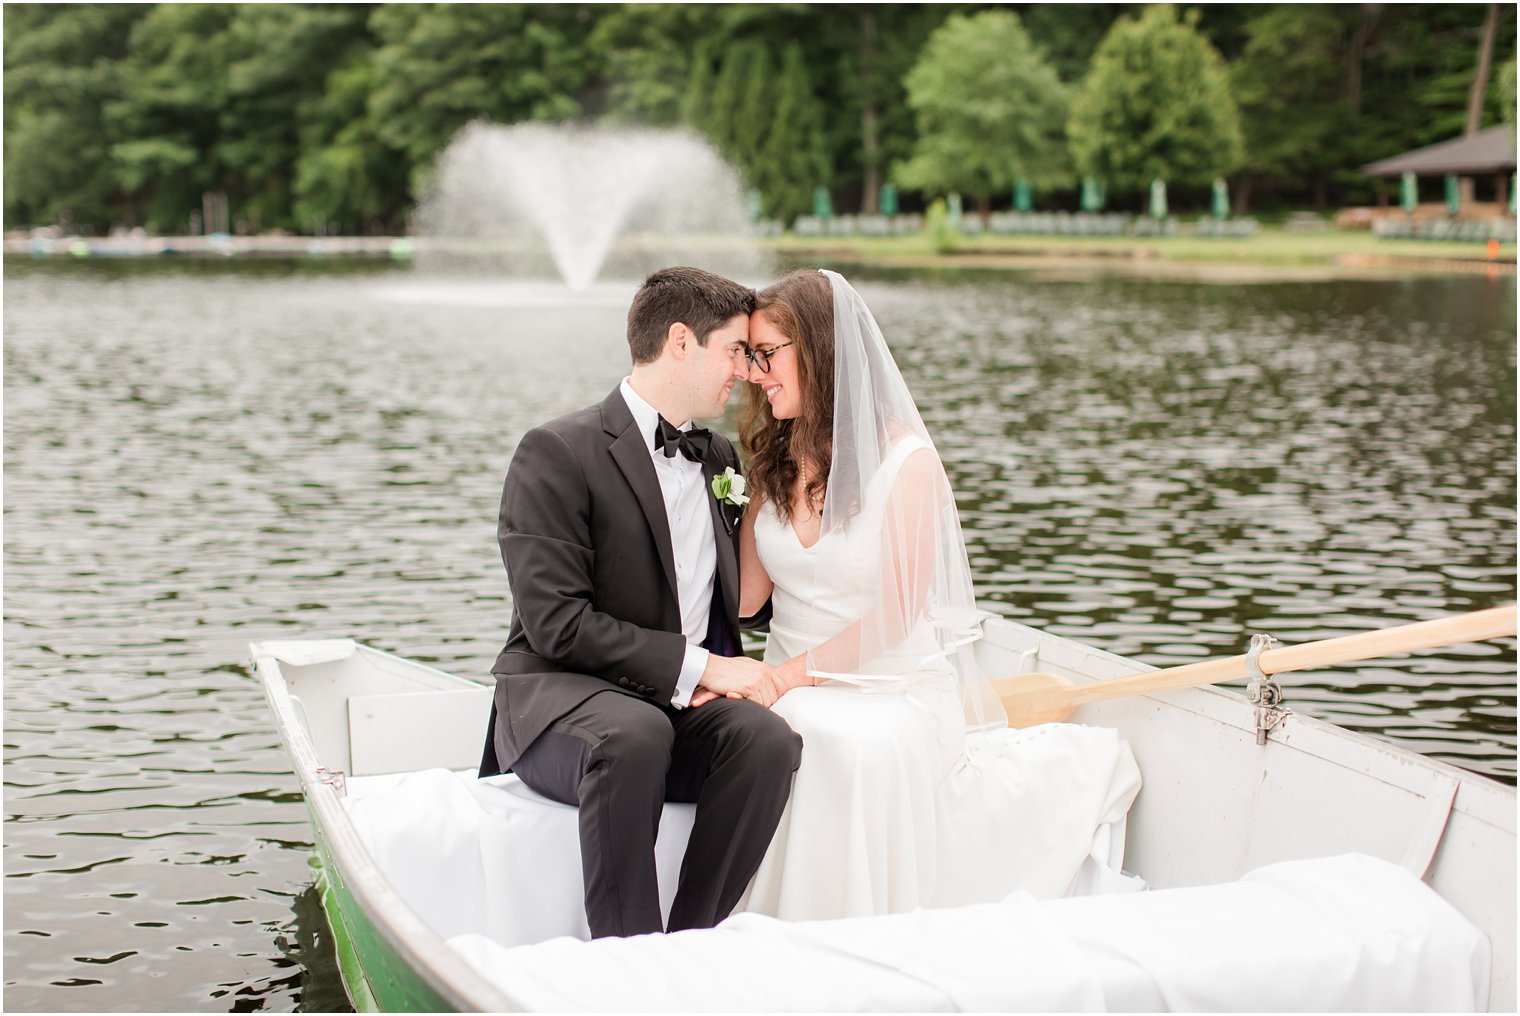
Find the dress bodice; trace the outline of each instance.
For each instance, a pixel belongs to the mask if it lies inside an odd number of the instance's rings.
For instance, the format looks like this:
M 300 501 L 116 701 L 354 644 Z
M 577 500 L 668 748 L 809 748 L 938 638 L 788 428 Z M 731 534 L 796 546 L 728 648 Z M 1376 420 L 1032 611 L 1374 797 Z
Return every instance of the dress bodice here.
M 918 437 L 906 437 L 894 445 L 867 486 L 859 513 L 842 529 L 822 532 L 814 546 L 804 547 L 791 524 L 770 505 L 763 505 L 755 520 L 755 537 L 758 556 L 773 584 L 771 626 L 766 655 L 767 662 L 779 662 L 808 651 L 875 609 L 874 599 L 880 594 L 882 557 L 882 528 L 892 489 L 905 462 L 914 452 L 931 447 Z M 860 668 L 867 673 L 901 673 L 903 669 L 894 659 L 900 656 L 918 661 L 935 652 L 933 633 L 926 624 L 892 652 L 893 660 L 868 661 Z

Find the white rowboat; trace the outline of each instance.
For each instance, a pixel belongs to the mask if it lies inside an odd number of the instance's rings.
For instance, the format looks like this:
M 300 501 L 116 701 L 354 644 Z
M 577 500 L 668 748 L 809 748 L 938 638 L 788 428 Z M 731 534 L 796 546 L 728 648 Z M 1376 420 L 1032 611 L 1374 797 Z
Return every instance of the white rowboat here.
M 1205 686 L 1080 705 L 1071 722 L 1116 728 L 1132 748 L 1145 784 L 1129 814 L 1124 866 L 1156 889 L 1228 883 L 1265 864 L 1352 853 L 1381 858 L 1410 870 L 1488 937 L 1493 952 L 1488 1009 L 1513 1012 L 1516 1004 L 1516 794 L 1513 787 L 1299 714 L 1291 714 L 1259 745 L 1252 705 L 1238 692 Z M 358 1010 L 519 1011 L 526 1004 L 459 955 L 399 894 L 366 848 L 342 801 L 346 778 L 434 769 L 470 769 L 477 761 L 492 689 L 346 640 L 254 642 L 256 668 L 308 804 L 323 872 L 322 893 L 346 987 Z M 1014 622 L 993 620 L 976 650 L 987 673 L 1049 672 L 1081 685 L 1154 669 Z M 1254 1008 L 1247 997 L 1233 1008 Z

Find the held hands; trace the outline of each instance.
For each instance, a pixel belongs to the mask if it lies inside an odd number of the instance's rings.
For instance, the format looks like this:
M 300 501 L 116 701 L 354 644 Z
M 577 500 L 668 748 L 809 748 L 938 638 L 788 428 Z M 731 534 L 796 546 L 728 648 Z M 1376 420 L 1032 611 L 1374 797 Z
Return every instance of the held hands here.
M 722 657 L 714 655 L 709 657 L 708 665 L 690 702 L 691 707 L 697 707 L 720 697 L 747 698 L 769 708 L 790 688 L 809 684 L 813 681 L 805 674 L 805 657 L 800 656 L 774 668 L 745 657 Z
M 719 697 L 747 698 L 767 707 L 774 703 L 779 694 L 772 677 L 772 668 L 758 661 L 744 657 L 723 657 L 715 654 L 711 656 L 691 700 L 691 706 L 699 706 Z

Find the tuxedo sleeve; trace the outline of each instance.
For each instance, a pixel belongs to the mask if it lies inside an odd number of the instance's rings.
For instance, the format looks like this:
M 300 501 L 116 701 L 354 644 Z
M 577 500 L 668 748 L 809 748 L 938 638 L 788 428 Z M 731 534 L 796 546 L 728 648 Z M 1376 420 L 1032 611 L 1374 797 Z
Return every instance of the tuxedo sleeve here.
M 508 468 L 498 526 L 499 540 L 517 617 L 534 652 L 569 671 L 585 673 L 615 682 L 624 677 L 655 689 L 658 702 L 671 700 L 688 644 L 681 633 L 647 629 L 594 609 L 593 567 L 595 551 L 590 530 L 592 493 L 572 447 L 556 432 L 539 428 L 525 434 Z

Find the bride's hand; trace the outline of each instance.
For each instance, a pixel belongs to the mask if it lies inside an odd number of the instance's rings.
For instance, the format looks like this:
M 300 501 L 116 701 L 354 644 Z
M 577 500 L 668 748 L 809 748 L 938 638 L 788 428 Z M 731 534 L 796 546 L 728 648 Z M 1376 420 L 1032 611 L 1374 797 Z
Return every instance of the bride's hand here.
M 726 694 L 728 698 L 738 699 L 746 698 L 768 708 L 772 707 L 786 689 L 779 680 L 774 669 L 768 668 L 764 678 L 743 692 L 731 691 Z
M 803 654 L 770 669 L 767 678 L 766 686 L 745 694 L 730 692 L 728 698 L 749 698 L 769 707 L 790 690 L 794 688 L 816 686 L 817 682 L 807 671 L 807 656 Z

